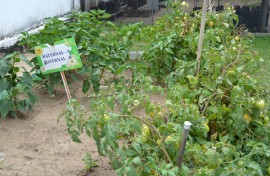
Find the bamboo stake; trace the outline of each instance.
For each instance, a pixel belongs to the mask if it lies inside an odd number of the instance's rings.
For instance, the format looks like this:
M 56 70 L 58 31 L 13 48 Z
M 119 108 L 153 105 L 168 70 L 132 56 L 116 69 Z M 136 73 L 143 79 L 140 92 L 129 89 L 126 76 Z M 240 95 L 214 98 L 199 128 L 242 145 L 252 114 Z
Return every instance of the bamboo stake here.
M 197 57 L 197 66 L 195 76 L 198 77 L 200 72 L 201 57 L 202 53 L 202 49 L 204 36 L 205 24 L 206 20 L 206 16 L 207 10 L 208 0 L 204 0 L 203 4 L 202 13 L 201 23 L 200 30 L 199 40 L 198 44 Z

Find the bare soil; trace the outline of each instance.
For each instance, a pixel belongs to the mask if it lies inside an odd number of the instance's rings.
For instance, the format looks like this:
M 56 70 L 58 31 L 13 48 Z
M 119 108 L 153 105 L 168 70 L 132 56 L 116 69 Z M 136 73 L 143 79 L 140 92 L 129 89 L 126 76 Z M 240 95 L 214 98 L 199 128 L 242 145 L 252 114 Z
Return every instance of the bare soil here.
M 94 140 L 90 139 L 86 136 L 82 137 L 83 144 L 74 143 L 71 139 L 66 129 L 65 119 L 60 119 L 60 121 L 57 125 L 57 119 L 59 115 L 65 108 L 67 100 L 63 87 L 59 86 L 53 99 L 52 99 L 45 90 L 39 89 L 36 90 L 38 95 L 39 101 L 32 112 L 25 114 L 19 114 L 18 119 L 12 118 L 0 119 L 0 155 L 4 160 L 4 165 L 0 172 L 1 176 L 75 176 L 83 176 L 87 175 L 100 176 L 111 176 L 116 175 L 110 166 L 108 158 L 104 157 L 98 155 Z M 85 171 L 82 159 L 86 153 L 92 154 L 93 159 L 100 165 L 89 172 Z M 77 99 L 83 102 L 87 102 L 80 90 L 81 86 L 77 83 L 70 86 L 71 91 L 76 93 Z

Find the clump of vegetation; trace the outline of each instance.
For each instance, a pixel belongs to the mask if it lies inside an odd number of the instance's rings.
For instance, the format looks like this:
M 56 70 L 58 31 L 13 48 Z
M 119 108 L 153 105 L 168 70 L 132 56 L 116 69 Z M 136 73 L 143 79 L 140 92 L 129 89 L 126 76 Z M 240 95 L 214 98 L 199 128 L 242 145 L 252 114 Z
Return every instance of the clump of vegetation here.
M 23 56 L 16 52 L 11 54 L 7 55 L 0 59 L 0 113 L 1 117 L 6 117 L 7 115 L 16 116 L 16 111 L 26 112 L 27 110 L 31 110 L 36 101 L 36 98 L 32 92 L 33 84 L 33 80 L 29 72 L 24 69 L 25 68 L 18 67 L 18 63 L 25 61 L 30 64 Z
M 76 71 L 84 80 L 82 91 L 86 93 L 92 85 L 94 91 L 99 92 L 100 81 L 103 77 L 105 72 L 109 72 L 115 74 L 116 69 L 128 60 L 128 49 L 131 44 L 131 40 L 134 36 L 134 32 L 138 30 L 139 24 L 119 26 L 117 26 L 111 22 L 105 20 L 110 17 L 110 15 L 100 10 L 94 10 L 89 12 L 74 12 L 67 16 L 68 20 L 61 20 L 56 17 L 47 19 L 47 22 L 43 30 L 36 34 L 30 35 L 27 33 L 23 33 L 23 37 L 20 43 L 30 49 L 27 51 L 34 53 L 34 47 L 39 45 L 48 43 L 48 44 L 53 45 L 55 41 L 73 37 L 77 44 L 80 56 L 84 65 L 84 67 Z M 36 78 L 48 88 L 50 94 L 54 94 L 54 88 L 60 81 L 60 74 L 56 73 L 48 75 L 42 75 L 36 57 L 32 61 L 34 64 Z M 73 73 L 72 77 L 77 79 Z
M 241 31 L 235 29 L 234 21 L 238 20 L 231 7 L 227 7 L 223 13 L 210 12 L 207 16 L 204 45 L 202 55 L 201 70 L 197 76 L 195 72 L 197 64 L 196 58 L 197 46 L 201 16 L 200 11 L 192 17 L 180 10 L 185 4 L 178 2 L 173 2 L 174 12 L 159 19 L 156 24 L 142 29 L 141 38 L 148 40 L 142 61 L 124 63 L 117 72 L 122 74 L 126 70 L 131 70 L 133 74 L 132 79 L 121 75 L 115 84 L 106 84 L 106 89 L 101 90 L 99 95 L 90 98 L 92 111 L 86 113 L 76 100 L 70 104 L 69 109 L 66 113 L 68 129 L 75 141 L 80 142 L 79 135 L 84 131 L 96 140 L 99 153 L 110 157 L 112 166 L 119 175 L 236 175 L 266 175 L 269 171 L 270 149 L 268 144 L 270 135 L 269 126 L 267 94 L 256 80 L 249 75 L 247 68 L 257 68 L 260 61 L 251 47 L 251 38 L 241 36 Z M 193 124 L 189 137 L 185 154 L 185 161 L 181 168 L 176 167 L 176 159 L 183 128 L 183 123 L 187 120 Z M 153 102 L 152 96 L 158 96 L 163 100 L 159 103 Z

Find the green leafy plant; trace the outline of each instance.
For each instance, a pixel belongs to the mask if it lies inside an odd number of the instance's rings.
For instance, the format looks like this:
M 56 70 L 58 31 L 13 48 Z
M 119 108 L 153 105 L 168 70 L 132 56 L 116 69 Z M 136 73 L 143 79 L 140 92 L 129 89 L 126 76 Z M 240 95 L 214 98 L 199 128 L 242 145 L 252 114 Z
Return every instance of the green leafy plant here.
M 116 69 L 126 62 L 128 58 L 128 49 L 131 44 L 131 40 L 134 36 L 135 31 L 139 30 L 139 24 L 120 26 L 118 27 L 111 22 L 105 20 L 110 17 L 110 15 L 100 10 L 95 10 L 88 12 L 74 12 L 68 16 L 66 21 L 55 18 L 57 17 L 47 19 L 47 22 L 43 30 L 42 30 L 37 34 L 30 35 L 27 33 L 23 33 L 23 38 L 20 43 L 20 44 L 28 47 L 30 52 L 34 52 L 34 46 L 47 43 L 51 45 L 56 41 L 65 38 L 75 37 L 81 59 L 84 65 L 83 69 L 78 69 L 77 74 L 81 75 L 80 78 L 84 81 L 82 90 L 85 94 L 91 87 L 98 93 L 101 80 L 107 72 L 115 74 Z M 59 73 L 47 75 L 42 75 L 40 71 L 35 57 L 33 61 L 35 64 L 36 75 L 39 81 L 47 86 L 52 95 L 54 86 L 59 82 L 60 78 Z
M 179 11 L 177 5 L 184 6 L 180 3 L 174 4 L 175 8 L 172 13 L 163 17 L 153 26 L 143 28 L 141 36 L 144 40 L 149 37 L 148 50 L 146 49 L 142 61 L 128 62 L 117 70 L 119 78 L 112 82 L 105 82 L 99 94 L 90 96 L 90 110 L 86 111 L 76 100 L 68 104 L 68 109 L 62 115 L 66 117 L 68 130 L 74 141 L 80 142 L 80 134 L 84 132 L 95 140 L 100 154 L 109 156 L 113 167 L 119 175 L 206 175 L 269 175 L 270 148 L 268 144 L 270 139 L 269 122 L 269 106 L 267 101 L 268 91 L 264 90 L 252 76 L 248 74 L 248 69 L 258 67 L 260 60 L 250 46 L 252 38 L 242 35 L 242 31 L 235 29 L 234 22 L 237 18 L 232 8 L 226 6 L 226 11 L 219 13 L 212 12 L 207 15 L 207 24 L 202 55 L 201 70 L 195 77 L 197 40 L 199 34 L 200 12 L 195 13 L 193 18 Z M 185 161 L 180 169 L 176 164 L 176 160 L 183 129 L 183 123 L 187 120 L 193 124 L 189 135 L 185 153 Z
M 16 111 L 26 112 L 27 110 L 31 110 L 36 101 L 36 97 L 32 93 L 33 84 L 33 80 L 29 72 L 27 72 L 24 68 L 17 66 L 23 60 L 29 63 L 24 56 L 15 52 L 14 53 L 7 55 L 0 59 L 0 111 L 1 117 L 5 117 L 8 115 L 16 116 Z

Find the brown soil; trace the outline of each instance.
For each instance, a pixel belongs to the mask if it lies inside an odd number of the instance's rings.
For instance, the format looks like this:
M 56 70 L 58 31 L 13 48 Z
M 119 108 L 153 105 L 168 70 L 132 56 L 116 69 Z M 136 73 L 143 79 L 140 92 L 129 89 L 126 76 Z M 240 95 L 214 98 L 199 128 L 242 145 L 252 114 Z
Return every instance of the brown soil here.
M 0 119 L 0 155 L 4 160 L 4 167 L 0 171 L 0 176 L 57 176 L 61 175 L 68 176 L 82 176 L 86 175 L 101 176 L 111 176 L 116 175 L 109 165 L 108 158 L 99 156 L 96 147 L 94 140 L 90 139 L 86 136 L 82 136 L 82 144 L 73 143 L 66 129 L 65 119 L 60 119 L 59 125 L 57 122 L 58 115 L 64 110 L 67 100 L 64 88 L 59 87 L 53 99 L 48 96 L 47 92 L 39 89 L 37 93 L 39 98 L 39 103 L 35 106 L 33 111 L 26 114 L 19 114 L 18 119 L 12 118 Z M 98 162 L 99 166 L 94 168 L 91 173 L 84 170 L 84 163 L 82 159 L 87 152 L 92 155 L 93 159 Z M 82 86 L 77 84 L 75 84 L 70 86 L 72 92 L 76 92 L 77 97 L 81 102 L 85 102 L 84 96 L 77 88 Z

